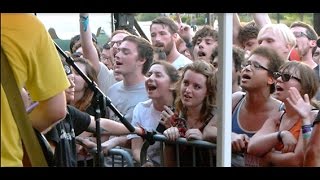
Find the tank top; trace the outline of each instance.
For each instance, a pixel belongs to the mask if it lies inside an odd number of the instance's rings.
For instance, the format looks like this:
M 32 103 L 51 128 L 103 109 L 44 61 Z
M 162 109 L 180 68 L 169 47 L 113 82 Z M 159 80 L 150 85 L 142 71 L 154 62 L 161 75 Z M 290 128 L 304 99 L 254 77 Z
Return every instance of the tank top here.
M 245 95 L 243 95 L 243 96 L 235 107 L 232 115 L 232 132 L 239 134 L 245 134 L 249 136 L 247 137 L 251 137 L 257 132 L 255 131 L 248 131 L 242 128 L 239 122 L 239 117 L 240 109 L 243 103 L 245 98 L 244 99 Z
M 288 131 L 294 136 L 297 141 L 298 141 L 298 139 L 300 135 L 301 125 L 302 125 L 302 121 L 300 118 Z M 275 146 L 275 150 L 280 151 L 282 150 L 284 146 L 282 142 L 278 142 Z M 286 113 L 283 113 L 280 119 L 280 123 L 281 123 L 283 116 Z

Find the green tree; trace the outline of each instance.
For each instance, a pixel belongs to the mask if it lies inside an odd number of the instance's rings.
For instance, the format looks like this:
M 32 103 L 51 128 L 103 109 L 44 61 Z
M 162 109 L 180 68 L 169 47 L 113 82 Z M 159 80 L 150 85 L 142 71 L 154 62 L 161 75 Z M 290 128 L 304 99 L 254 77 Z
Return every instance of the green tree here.
M 136 20 L 139 21 L 151 21 L 156 18 L 160 16 L 160 13 L 140 13 L 136 16 Z

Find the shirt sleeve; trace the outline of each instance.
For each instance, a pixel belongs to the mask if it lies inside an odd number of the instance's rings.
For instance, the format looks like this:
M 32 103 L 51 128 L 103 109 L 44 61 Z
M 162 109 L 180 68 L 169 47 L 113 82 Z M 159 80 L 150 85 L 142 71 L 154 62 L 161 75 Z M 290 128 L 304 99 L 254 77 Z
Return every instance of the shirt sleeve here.
M 57 144 L 58 144 L 60 140 L 59 135 L 57 128 L 57 124 L 56 126 L 52 127 L 53 128 L 44 135 L 48 141 L 53 142 Z
M 81 111 L 76 108 L 72 106 L 68 105 L 68 109 L 71 116 L 71 121 L 73 121 L 75 133 L 76 137 L 77 136 L 83 132 L 86 131 L 90 124 L 91 119 L 89 114 L 86 113 Z

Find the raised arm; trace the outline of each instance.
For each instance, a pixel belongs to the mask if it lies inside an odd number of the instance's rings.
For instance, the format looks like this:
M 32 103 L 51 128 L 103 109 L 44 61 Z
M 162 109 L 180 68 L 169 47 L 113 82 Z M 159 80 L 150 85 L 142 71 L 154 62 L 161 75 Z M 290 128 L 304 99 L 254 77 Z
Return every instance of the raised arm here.
M 264 25 L 269 24 L 271 24 L 272 23 L 270 18 L 268 14 L 269 13 L 252 13 L 252 16 L 255 22 L 259 29 L 261 29 Z
M 89 14 L 87 13 L 80 13 L 79 15 L 80 33 L 81 46 L 83 51 L 83 56 L 89 60 L 93 66 L 96 72 L 99 73 L 100 67 L 99 62 L 100 62 L 97 50 L 94 45 L 92 39 L 92 33 L 90 27 Z
M 238 35 L 241 28 L 241 25 L 239 17 L 237 13 L 233 13 L 233 44 L 237 46 L 242 47 L 242 46 L 239 41 L 238 39 Z

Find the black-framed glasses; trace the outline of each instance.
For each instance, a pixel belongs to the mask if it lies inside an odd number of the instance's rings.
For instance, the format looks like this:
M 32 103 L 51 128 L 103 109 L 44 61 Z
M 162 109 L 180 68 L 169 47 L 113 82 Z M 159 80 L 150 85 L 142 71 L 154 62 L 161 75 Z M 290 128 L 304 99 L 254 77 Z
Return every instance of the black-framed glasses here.
M 273 71 L 272 71 L 265 67 L 261 65 L 257 62 L 253 61 L 254 62 L 250 61 L 246 61 L 245 64 L 242 64 L 242 68 L 244 68 L 249 65 L 251 66 L 249 67 L 252 67 L 257 70 L 261 69 L 264 70 L 268 71 L 269 73 L 273 74 Z
M 294 36 L 297 38 L 303 37 L 303 36 L 308 38 L 309 40 L 313 39 L 309 37 L 306 33 L 302 32 L 293 32 Z
M 299 82 L 301 82 L 301 79 L 298 78 L 294 76 L 287 73 L 274 72 L 273 74 L 275 79 L 279 78 L 280 76 L 283 82 L 288 82 L 291 78 L 295 79 Z

